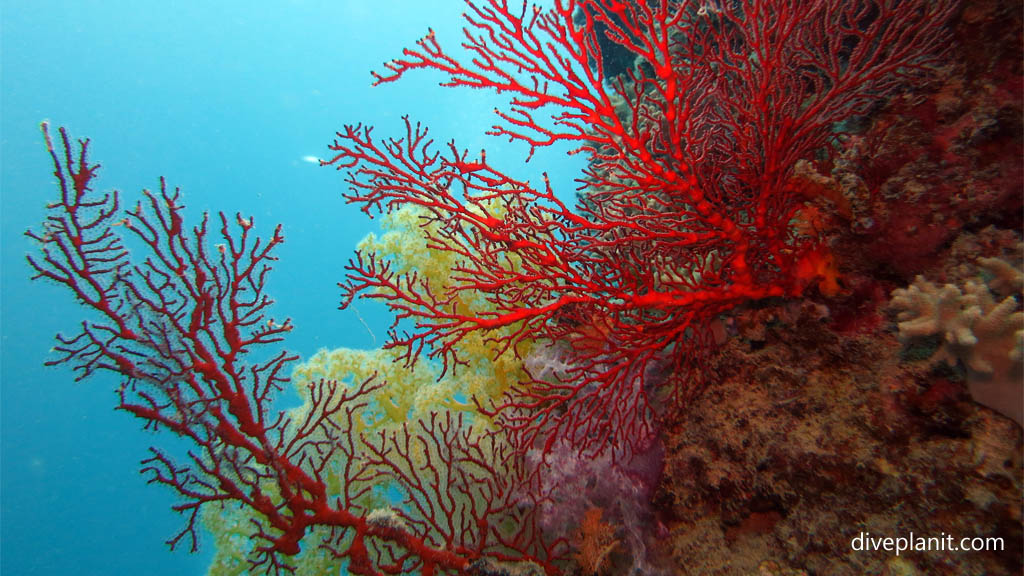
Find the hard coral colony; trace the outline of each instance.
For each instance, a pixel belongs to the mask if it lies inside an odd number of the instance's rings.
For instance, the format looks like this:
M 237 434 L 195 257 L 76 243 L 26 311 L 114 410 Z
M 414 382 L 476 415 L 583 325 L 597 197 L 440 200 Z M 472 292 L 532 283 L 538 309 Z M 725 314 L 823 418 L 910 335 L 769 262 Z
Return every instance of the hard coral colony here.
M 97 173 L 81 140 L 77 153 L 63 128 L 57 146 L 43 125 L 61 192 L 40 232 L 28 232 L 41 251 L 28 259 L 38 276 L 65 285 L 93 315 L 76 337 L 59 336 L 57 363 L 72 362 L 82 378 L 106 369 L 123 376 L 119 408 L 195 443 L 188 466 L 180 466 L 155 448 L 143 472 L 180 493 L 187 527 L 169 543 L 194 542 L 203 517 L 219 544 L 213 573 L 388 574 L 558 574 L 576 571 L 666 573 L 672 552 L 652 546 L 652 537 L 673 521 L 651 503 L 672 496 L 666 441 L 701 390 L 715 386 L 722 351 L 765 327 L 757 315 L 774 309 L 775 326 L 828 317 L 825 300 L 861 319 L 881 283 L 854 274 L 844 283 L 834 252 L 851 242 L 834 224 L 860 208 L 817 169 L 839 175 L 862 126 L 915 83 L 935 80 L 958 3 L 947 1 L 750 0 L 733 2 L 558 0 L 552 10 L 488 0 L 467 2 L 465 60 L 444 50 L 432 31 L 374 77 L 379 85 L 424 68 L 449 76 L 444 85 L 490 89 L 513 98 L 489 133 L 529 144 L 530 153 L 562 141 L 589 159 L 574 208 L 563 203 L 546 177 L 538 188 L 449 143 L 438 152 L 426 129 L 407 117 L 402 136 L 378 141 L 369 126 L 351 125 L 339 132 L 327 164 L 347 172 L 348 200 L 371 215 L 384 212 L 387 235 L 368 238 L 348 266 L 343 306 L 363 297 L 384 301 L 396 317 L 383 350 L 322 352 L 293 372 L 304 406 L 275 416 L 270 404 L 296 357 L 280 349 L 292 324 L 268 318 L 267 280 L 282 228 L 268 240 L 255 237 L 252 219 L 220 216 L 218 225 L 185 226 L 179 192 L 164 186 L 124 213 L 116 193 L 98 197 L 90 188 Z M 770 529 L 781 519 L 760 510 L 731 534 Z M 145 256 L 132 258 L 126 245 L 138 246 Z

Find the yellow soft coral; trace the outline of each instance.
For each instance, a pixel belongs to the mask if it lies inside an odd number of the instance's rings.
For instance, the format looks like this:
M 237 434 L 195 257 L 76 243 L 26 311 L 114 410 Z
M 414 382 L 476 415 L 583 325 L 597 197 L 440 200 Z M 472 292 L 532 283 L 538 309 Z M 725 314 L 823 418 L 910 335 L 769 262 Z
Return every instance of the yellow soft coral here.
M 362 381 L 375 375 L 389 384 L 376 393 L 366 425 L 371 428 L 418 419 L 441 409 L 475 413 L 474 397 L 485 400 L 499 398 L 522 377 L 521 358 L 529 353 L 532 343 L 523 343 L 517 351 L 510 350 L 496 357 L 487 335 L 473 332 L 457 344 L 459 359 L 466 363 L 441 378 L 437 366 L 421 359 L 412 371 L 400 361 L 400 353 L 394 350 L 377 350 L 367 351 L 346 349 L 322 350 L 294 370 L 293 379 L 300 389 L 309 382 L 321 379 L 344 381 Z M 414 205 L 386 213 L 382 221 L 383 235 L 370 234 L 357 246 L 361 252 L 374 253 L 391 261 L 396 273 L 403 274 L 413 271 L 437 293 L 445 293 L 452 284 L 452 274 L 458 263 L 458 256 L 449 251 L 434 250 L 429 247 L 428 237 L 435 232 L 436 225 L 423 218 L 424 210 Z M 463 291 L 454 303 L 459 314 L 474 315 L 492 308 L 483 296 Z M 499 206 L 487 207 L 498 219 L 504 215 Z
M 528 355 L 534 343 L 527 341 L 497 356 L 486 336 L 474 332 L 458 343 L 459 359 L 465 363 L 442 375 L 436 363 L 420 359 L 413 368 L 406 365 L 399 350 L 360 350 L 344 348 L 320 351 L 293 370 L 292 381 L 304 403 L 290 412 L 292 422 L 300 422 L 311 408 L 310 383 L 324 380 L 340 382 L 345 390 L 371 379 L 387 383 L 363 397 L 366 402 L 353 423 L 353 434 L 368 438 L 399 431 L 407 423 L 429 420 L 432 412 L 454 412 L 462 414 L 462 422 L 479 434 L 491 429 L 491 422 L 475 410 L 474 397 L 484 402 L 501 397 L 512 385 L 525 378 L 521 358 Z M 450 286 L 452 272 L 457 266 L 457 256 L 450 252 L 431 249 L 427 238 L 433 227 L 421 218 L 423 212 L 413 206 L 387 213 L 382 220 L 383 234 L 368 235 L 358 246 L 361 251 L 374 253 L 391 261 L 397 273 L 415 272 L 436 291 L 443 292 Z M 204 523 L 214 536 L 217 552 L 209 571 L 209 576 L 229 576 L 246 573 L 252 549 L 251 529 L 253 525 L 242 510 L 208 507 L 203 516 Z M 304 546 L 302 553 L 288 560 L 296 567 L 296 574 L 312 576 L 338 573 L 340 566 L 330 554 L 314 546 Z M 354 504 L 365 510 L 385 510 L 401 499 L 399 488 L 382 475 L 371 490 L 361 491 Z M 463 291 L 455 303 L 459 313 L 470 315 L 487 311 L 491 305 L 482 297 Z M 336 462 L 323 471 L 330 493 L 341 493 L 343 462 Z M 323 541 L 329 534 L 306 536 L 308 542 Z M 453 501 L 466 496 L 452 494 Z M 493 213 L 501 217 L 501 210 L 496 208 Z
M 494 346 L 488 341 L 494 337 L 501 337 L 501 333 L 485 334 L 475 332 L 466 336 L 457 346 L 460 359 L 468 363 L 456 369 L 456 380 L 443 380 L 433 387 L 423 386 L 423 379 L 417 376 L 414 386 L 420 397 L 419 403 L 435 408 L 439 406 L 462 410 L 473 409 L 470 400 L 474 396 L 481 399 L 499 398 L 522 376 L 520 358 L 527 356 L 533 345 L 529 342 L 522 343 L 516 351 L 510 350 L 495 357 Z M 436 225 L 424 218 L 425 210 L 411 205 L 385 214 L 382 224 L 384 235 L 371 234 L 359 244 L 359 250 L 385 257 L 393 263 L 395 272 L 400 274 L 413 271 L 437 293 L 446 293 L 452 285 L 452 275 L 458 264 L 458 255 L 451 252 L 431 249 L 426 237 L 435 233 Z M 461 290 L 455 302 L 457 314 L 471 316 L 490 311 L 492 306 L 483 295 Z M 496 204 L 487 208 L 492 217 L 501 218 L 505 215 L 503 209 Z M 509 261 L 508 266 L 515 267 L 520 263 Z M 389 353 L 388 359 L 397 358 Z M 431 377 L 436 378 L 436 373 L 431 372 Z M 412 390 L 412 383 L 405 388 Z
M 207 576 L 245 576 L 251 574 L 252 560 L 256 559 L 254 545 L 258 542 L 252 538 L 253 522 L 252 509 L 235 506 L 206 506 L 202 511 L 203 524 L 213 537 L 216 552 L 207 570 Z M 341 563 L 330 551 L 316 545 L 304 546 L 300 553 L 288 559 L 288 563 L 294 568 L 293 576 L 334 576 L 340 573 Z M 312 529 L 306 537 L 307 542 L 315 543 L 329 540 L 331 530 L 324 527 L 317 527 Z

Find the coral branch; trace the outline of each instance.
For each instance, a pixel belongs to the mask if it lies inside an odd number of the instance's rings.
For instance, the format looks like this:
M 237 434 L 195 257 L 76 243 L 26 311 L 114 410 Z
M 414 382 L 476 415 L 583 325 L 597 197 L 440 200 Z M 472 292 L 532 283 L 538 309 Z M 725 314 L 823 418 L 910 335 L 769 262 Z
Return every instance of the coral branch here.
M 513 97 L 490 133 L 527 143 L 531 152 L 561 140 L 573 143 L 591 159 L 579 204 L 573 209 L 560 202 L 546 179 L 540 189 L 494 169 L 482 154 L 475 160 L 451 143 L 438 153 L 425 129 L 405 118 L 405 136 L 376 142 L 369 127 L 348 126 L 338 135 L 329 164 L 348 171 L 349 199 L 369 214 L 412 204 L 422 210 L 431 248 L 458 255 L 450 286 L 439 290 L 413 272 L 399 274 L 375 255 L 361 254 L 349 264 L 343 307 L 360 297 L 384 300 L 397 315 L 389 347 L 404 347 L 410 365 L 422 354 L 441 359 L 446 369 L 459 364 L 458 343 L 472 333 L 486 333 L 500 353 L 529 338 L 574 343 L 576 368 L 562 382 L 529 382 L 493 409 L 510 414 L 507 425 L 524 433 L 522 449 L 543 436 L 547 445 L 564 434 L 581 439 L 634 439 L 632 422 L 648 411 L 643 375 L 649 361 L 669 355 L 676 373 L 709 342 L 709 324 L 719 315 L 751 300 L 797 296 L 819 279 L 828 248 L 790 225 L 801 204 L 791 181 L 797 161 L 825 153 L 841 134 L 835 126 L 895 93 L 909 78 L 920 78 L 936 60 L 955 2 L 792 0 L 708 3 L 669 1 L 558 0 L 552 10 L 511 6 L 508 0 L 467 1 L 465 61 L 444 50 L 432 31 L 375 77 L 378 84 L 395 81 L 410 71 L 430 68 L 450 77 L 443 85 L 490 89 Z M 608 74 L 606 63 L 614 55 L 636 63 L 620 75 Z M 671 394 L 685 397 L 696 385 L 675 379 Z
M 284 371 L 296 357 L 284 351 L 270 352 L 266 345 L 279 344 L 293 327 L 288 319 L 279 323 L 268 315 L 272 302 L 265 290 L 275 247 L 285 240 L 279 226 L 268 241 L 254 236 L 252 219 L 220 215 L 219 244 L 212 245 L 206 215 L 195 228 L 186 228 L 179 190 L 170 191 L 162 180 L 159 192 L 144 192 L 144 200 L 121 216 L 116 192 L 95 199 L 91 186 L 99 166 L 87 162 L 88 140 L 80 141 L 77 155 L 63 127 L 55 147 L 46 124 L 42 126 L 61 192 L 40 232 L 25 233 L 39 244 L 39 253 L 28 258 L 37 275 L 65 287 L 93 314 L 76 337 L 58 336 L 57 358 L 48 364 L 72 364 L 81 379 L 106 370 L 125 378 L 119 389 L 119 408 L 143 420 L 147 428 L 167 430 L 192 442 L 186 464 L 177 464 L 168 453 L 155 448 L 142 465 L 149 482 L 169 486 L 183 498 L 174 509 L 187 517 L 184 529 L 168 541 L 172 548 L 184 541 L 196 550 L 198 515 L 204 506 L 241 507 L 250 513 L 255 546 L 250 558 L 252 571 L 275 574 L 293 570 L 286 557 L 298 554 L 305 533 L 316 526 L 328 528 L 331 536 L 320 544 L 348 562 L 351 574 L 375 575 L 394 571 L 387 566 L 415 558 L 424 567 L 448 572 L 462 569 L 486 550 L 456 545 L 452 539 L 433 536 L 443 523 L 411 529 L 380 524 L 363 504 L 379 474 L 380 444 L 365 442 L 359 433 L 362 414 L 374 392 L 384 385 L 371 379 L 349 386 L 325 379 L 306 385 L 307 408 L 290 415 L 271 412 L 272 398 L 288 380 Z M 462 436 L 453 426 L 441 432 L 425 428 L 426 442 L 438 445 Z M 448 486 L 436 483 L 416 488 L 421 497 L 441 498 Z M 526 553 L 508 545 L 506 555 L 519 558 Z M 137 248 L 146 256 L 133 259 L 125 246 Z M 411 487 L 418 479 L 404 475 L 396 480 Z M 406 443 L 424 442 L 412 434 L 406 434 Z M 473 477 L 484 485 L 498 480 Z
M 377 523 L 389 526 L 410 527 L 412 531 L 423 534 L 433 547 L 456 550 L 468 557 L 485 557 L 533 563 L 543 567 L 546 573 L 558 572 L 554 564 L 566 543 L 559 541 L 546 543 L 536 522 L 537 496 L 527 491 L 531 480 L 521 461 L 509 457 L 507 444 L 495 435 L 480 434 L 463 424 L 463 416 L 440 415 L 432 413 L 429 420 L 403 426 L 401 430 L 381 433 L 369 445 L 368 462 L 378 473 L 396 481 L 404 497 L 403 508 L 378 512 Z M 422 558 L 423 565 L 419 566 L 389 549 L 393 564 L 403 573 L 432 570 L 428 558 Z

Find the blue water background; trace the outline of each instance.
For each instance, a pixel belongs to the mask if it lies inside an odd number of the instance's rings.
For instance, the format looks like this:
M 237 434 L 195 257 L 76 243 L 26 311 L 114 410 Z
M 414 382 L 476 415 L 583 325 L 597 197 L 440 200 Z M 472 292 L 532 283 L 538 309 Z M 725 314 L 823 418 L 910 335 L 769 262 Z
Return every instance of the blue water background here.
M 376 125 L 378 136 L 401 135 L 403 113 L 428 124 L 439 142 L 454 137 L 462 148 L 488 149 L 488 161 L 539 184 L 541 171 L 548 171 L 561 196 L 571 197 L 580 160 L 547 150 L 524 166 L 526 147 L 483 136 L 497 101 L 491 92 L 441 89 L 438 74 L 415 73 L 401 82 L 371 89 L 370 73 L 433 27 L 442 43 L 454 47 L 461 38 L 463 3 L 456 0 L 205 2 L 19 0 L 2 6 L 2 135 L 0 314 L 2 335 L 0 489 L 0 571 L 4 575 L 179 575 L 204 573 L 212 551 L 208 539 L 198 555 L 169 551 L 163 542 L 181 529 L 183 519 L 169 509 L 176 499 L 166 487 L 147 486 L 137 467 L 150 444 L 182 449 L 166 436 L 143 432 L 139 421 L 114 410 L 117 379 L 108 375 L 75 384 L 69 367 L 44 368 L 56 332 L 73 333 L 84 315 L 65 291 L 52 283 L 27 281 L 31 273 L 23 258 L 34 247 L 22 234 L 28 226 L 38 230 L 45 204 L 56 195 L 50 162 L 37 125 L 44 119 L 68 127 L 73 136 L 92 138 L 91 157 L 102 164 L 97 190 L 121 189 L 127 205 L 162 175 L 184 191 L 190 220 L 206 210 L 249 213 L 264 236 L 282 221 L 287 239 L 270 284 L 277 318 L 291 317 L 296 327 L 286 345 L 305 357 L 324 347 L 375 347 L 384 333 L 386 316 L 380 308 L 360 304 L 360 312 L 374 330 L 376 341 L 352 311 L 336 311 L 344 265 L 358 240 L 376 227 L 353 206 L 344 205 L 342 175 L 303 159 L 328 155 L 326 146 L 345 123 L 365 122 Z

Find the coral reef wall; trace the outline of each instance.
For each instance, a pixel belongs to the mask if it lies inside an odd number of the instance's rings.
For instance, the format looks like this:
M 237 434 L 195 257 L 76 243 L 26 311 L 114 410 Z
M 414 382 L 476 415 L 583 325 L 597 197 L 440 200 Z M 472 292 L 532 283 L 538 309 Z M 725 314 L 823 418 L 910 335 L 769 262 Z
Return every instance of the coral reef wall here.
M 657 496 L 672 537 L 661 551 L 680 574 L 724 575 L 755 574 L 1020 574 L 1022 567 L 1022 386 L 1020 354 L 1024 322 L 1020 281 L 1023 206 L 1021 7 L 1018 2 L 980 0 L 962 3 L 955 25 L 955 44 L 936 82 L 895 99 L 861 122 L 834 164 L 798 171 L 812 193 L 800 215 L 803 225 L 828 235 L 838 263 L 840 290 L 789 303 L 763 303 L 723 318 L 723 333 L 732 335 L 709 368 L 717 382 L 668 428 L 666 477 Z M 873 536 L 998 537 L 1006 547 L 996 551 L 865 552 L 854 549 L 852 540 L 865 533 Z

